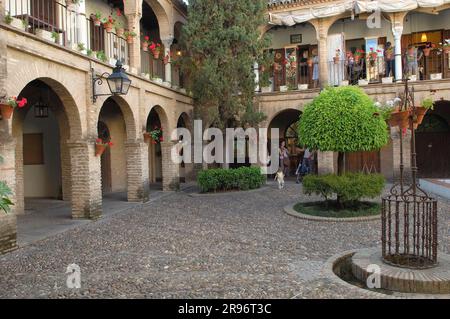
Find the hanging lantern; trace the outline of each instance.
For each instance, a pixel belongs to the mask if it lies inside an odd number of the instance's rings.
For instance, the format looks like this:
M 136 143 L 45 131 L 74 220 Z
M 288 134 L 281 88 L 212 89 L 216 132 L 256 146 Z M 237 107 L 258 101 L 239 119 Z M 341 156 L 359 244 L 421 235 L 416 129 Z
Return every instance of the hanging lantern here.
M 426 33 L 422 33 L 421 38 L 421 42 L 423 43 L 428 42 L 427 34 Z
M 38 102 L 34 105 L 34 112 L 35 118 L 48 118 L 49 114 L 49 108 L 47 104 L 43 102 L 42 97 L 40 97 Z

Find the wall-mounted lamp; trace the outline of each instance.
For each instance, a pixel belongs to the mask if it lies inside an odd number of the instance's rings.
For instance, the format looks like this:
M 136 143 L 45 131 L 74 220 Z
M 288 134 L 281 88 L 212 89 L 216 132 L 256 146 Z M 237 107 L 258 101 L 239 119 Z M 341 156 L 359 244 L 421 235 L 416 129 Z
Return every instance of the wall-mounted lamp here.
M 421 42 L 423 43 L 428 42 L 427 34 L 426 33 L 422 33 L 421 38 Z
M 93 100 L 94 104 L 96 101 L 98 96 L 124 95 L 128 93 L 129 88 L 131 84 L 131 81 L 126 74 L 121 62 L 117 60 L 116 66 L 113 70 L 112 74 L 106 73 L 108 72 L 103 73 L 100 77 L 95 77 L 94 70 L 92 70 Z M 96 94 L 96 84 L 101 85 L 103 84 L 103 79 L 106 78 L 111 94 Z

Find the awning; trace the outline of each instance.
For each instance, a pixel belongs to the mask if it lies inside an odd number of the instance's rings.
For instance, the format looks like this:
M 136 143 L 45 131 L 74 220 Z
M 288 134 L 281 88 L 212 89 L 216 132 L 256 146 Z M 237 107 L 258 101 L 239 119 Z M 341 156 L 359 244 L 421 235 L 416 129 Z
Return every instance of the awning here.
M 340 2 L 335 2 L 325 5 L 318 6 L 305 9 L 301 9 L 283 13 L 269 13 L 270 19 L 269 23 L 275 25 L 292 26 L 296 24 L 301 23 L 317 18 L 324 18 L 339 15 L 353 10 L 357 13 L 372 12 L 378 9 L 384 12 L 397 12 L 408 11 L 423 7 L 423 8 L 438 7 L 448 3 L 450 3 L 450 0 L 380 0 L 376 1 L 364 0 L 345 0 Z

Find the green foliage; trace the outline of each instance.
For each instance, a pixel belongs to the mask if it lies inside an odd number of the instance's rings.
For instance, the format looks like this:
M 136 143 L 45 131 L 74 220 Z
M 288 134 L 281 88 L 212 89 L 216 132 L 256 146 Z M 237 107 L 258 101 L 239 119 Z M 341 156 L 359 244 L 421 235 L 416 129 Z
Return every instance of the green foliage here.
M 3 212 L 8 213 L 10 210 L 10 206 L 14 205 L 13 204 L 9 197 L 12 193 L 11 189 L 7 186 L 5 182 L 1 181 L 0 182 L 0 211 L 5 211 Z
M 388 140 L 388 136 L 387 125 L 382 116 L 373 116 L 378 110 L 374 103 L 364 91 L 358 87 L 352 86 L 347 87 L 327 88 L 306 107 L 301 119 L 298 130 L 300 138 L 300 143 L 312 149 L 323 151 L 346 152 L 369 151 L 377 150 L 387 144 Z
M 321 202 L 299 203 L 294 206 L 294 209 L 298 212 L 308 215 L 321 217 L 340 218 L 347 218 L 369 216 L 380 215 L 381 210 L 381 206 L 379 203 L 367 202 L 357 202 L 354 206 L 343 208 L 336 205 L 332 202 L 328 201 L 326 202 Z
M 432 99 L 431 98 L 427 98 L 423 100 L 421 106 L 427 109 L 429 109 L 433 110 L 434 108 L 434 104 Z
M 322 196 L 327 202 L 335 195 L 341 207 L 351 206 L 358 202 L 360 202 L 362 198 L 374 198 L 381 195 L 385 184 L 385 180 L 383 176 L 379 174 L 347 173 L 340 176 L 339 175 L 331 174 L 319 176 L 311 175 L 305 176 L 303 182 L 303 192 L 308 195 L 316 194 Z
M 207 122 L 223 128 L 238 125 L 254 125 L 264 119 L 264 115 L 256 110 L 253 102 L 255 86 L 254 61 L 260 62 L 263 58 L 264 49 L 268 47 L 269 43 L 267 36 L 261 37 L 260 26 L 265 24 L 267 5 L 266 0 L 243 1 L 229 0 L 189 0 L 187 24 L 183 27 L 181 43 L 184 52 L 189 53 L 180 58 L 181 69 L 188 79 L 187 89 L 193 93 L 195 112 L 195 116 Z
M 202 192 L 210 192 L 236 190 L 246 190 L 260 188 L 265 182 L 265 176 L 261 174 L 261 169 L 258 167 L 241 167 L 236 169 L 210 169 L 199 172 L 197 179 L 198 184 Z
M 10 24 L 12 23 L 13 19 L 9 12 L 8 11 L 5 15 L 4 19 L 5 23 L 9 25 Z
M 103 52 L 105 51 L 98 51 L 96 54 L 97 59 L 98 59 L 103 62 L 106 62 L 107 61 L 107 57 L 105 53 Z

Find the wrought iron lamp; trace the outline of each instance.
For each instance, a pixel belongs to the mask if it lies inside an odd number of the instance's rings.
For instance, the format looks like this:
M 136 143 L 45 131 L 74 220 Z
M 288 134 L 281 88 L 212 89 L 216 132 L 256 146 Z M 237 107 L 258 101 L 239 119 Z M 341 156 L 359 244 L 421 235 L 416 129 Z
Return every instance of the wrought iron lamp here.
M 131 81 L 126 74 L 121 62 L 117 60 L 116 66 L 113 70 L 112 74 L 106 73 L 108 72 L 103 73 L 100 77 L 95 77 L 94 70 L 92 74 L 93 96 L 93 102 L 95 103 L 98 96 L 124 95 L 128 93 L 129 88 L 131 84 Z M 96 85 L 102 85 L 105 77 L 109 87 L 111 94 L 100 94 L 96 93 Z

